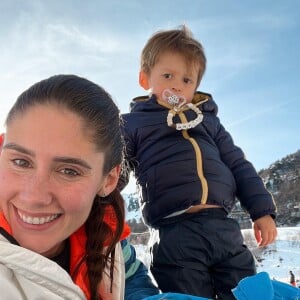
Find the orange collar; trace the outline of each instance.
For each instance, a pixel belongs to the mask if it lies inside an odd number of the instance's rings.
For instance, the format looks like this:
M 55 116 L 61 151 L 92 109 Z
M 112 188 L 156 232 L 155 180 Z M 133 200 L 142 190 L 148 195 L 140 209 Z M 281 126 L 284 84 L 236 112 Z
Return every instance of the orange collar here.
M 0 227 L 2 227 L 5 231 L 11 235 L 12 235 L 12 231 L 10 226 L 7 221 L 2 212 L 0 212 Z

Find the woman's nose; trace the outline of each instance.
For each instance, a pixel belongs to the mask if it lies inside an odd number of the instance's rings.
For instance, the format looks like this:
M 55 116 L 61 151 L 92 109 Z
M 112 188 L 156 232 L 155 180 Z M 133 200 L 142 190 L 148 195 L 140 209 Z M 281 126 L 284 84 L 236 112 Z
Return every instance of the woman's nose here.
M 47 176 L 43 176 L 33 175 L 24 185 L 22 189 L 21 195 L 22 201 L 26 202 L 27 204 L 39 206 L 43 205 L 47 205 L 51 203 L 53 196 L 52 198 L 52 194 L 50 191 L 50 178 Z

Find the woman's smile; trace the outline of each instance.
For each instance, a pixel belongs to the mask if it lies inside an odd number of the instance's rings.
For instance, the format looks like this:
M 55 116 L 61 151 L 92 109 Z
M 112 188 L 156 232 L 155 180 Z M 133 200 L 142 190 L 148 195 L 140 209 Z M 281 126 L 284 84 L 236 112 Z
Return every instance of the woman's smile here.
M 61 214 L 55 214 L 40 216 L 31 216 L 19 210 L 17 210 L 17 213 L 24 223 L 37 225 L 41 225 L 47 223 L 49 223 L 58 218 Z

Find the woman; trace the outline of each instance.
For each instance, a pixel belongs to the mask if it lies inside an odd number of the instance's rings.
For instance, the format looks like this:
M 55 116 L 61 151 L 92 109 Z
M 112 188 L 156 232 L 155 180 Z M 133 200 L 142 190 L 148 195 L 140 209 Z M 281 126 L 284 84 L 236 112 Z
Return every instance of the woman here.
M 127 243 L 126 238 L 129 234 L 129 228 L 124 222 L 124 203 L 117 186 L 122 158 L 123 145 L 119 127 L 119 111 L 109 95 L 100 87 L 86 79 L 71 75 L 57 75 L 37 83 L 21 94 L 8 114 L 6 121 L 6 133 L 0 137 L 0 282 L 2 299 L 125 299 L 139 299 L 159 293 L 147 275 L 145 267 L 135 259 L 134 249 Z

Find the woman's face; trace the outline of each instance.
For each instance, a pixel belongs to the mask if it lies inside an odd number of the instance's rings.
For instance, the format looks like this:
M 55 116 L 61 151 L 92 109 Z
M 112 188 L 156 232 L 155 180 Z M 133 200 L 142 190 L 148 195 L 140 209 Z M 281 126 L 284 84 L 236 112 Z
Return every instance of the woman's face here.
M 107 176 L 103 175 L 104 154 L 95 151 L 95 147 L 89 140 L 83 126 L 82 120 L 75 114 L 65 109 L 52 105 L 38 105 L 20 114 L 9 123 L 4 141 L 0 147 L 0 207 L 11 227 L 13 235 L 20 245 L 48 257 L 54 256 L 60 251 L 64 241 L 85 222 L 89 214 L 96 194 L 110 193 L 114 188 L 117 182 L 119 168 L 114 168 Z

